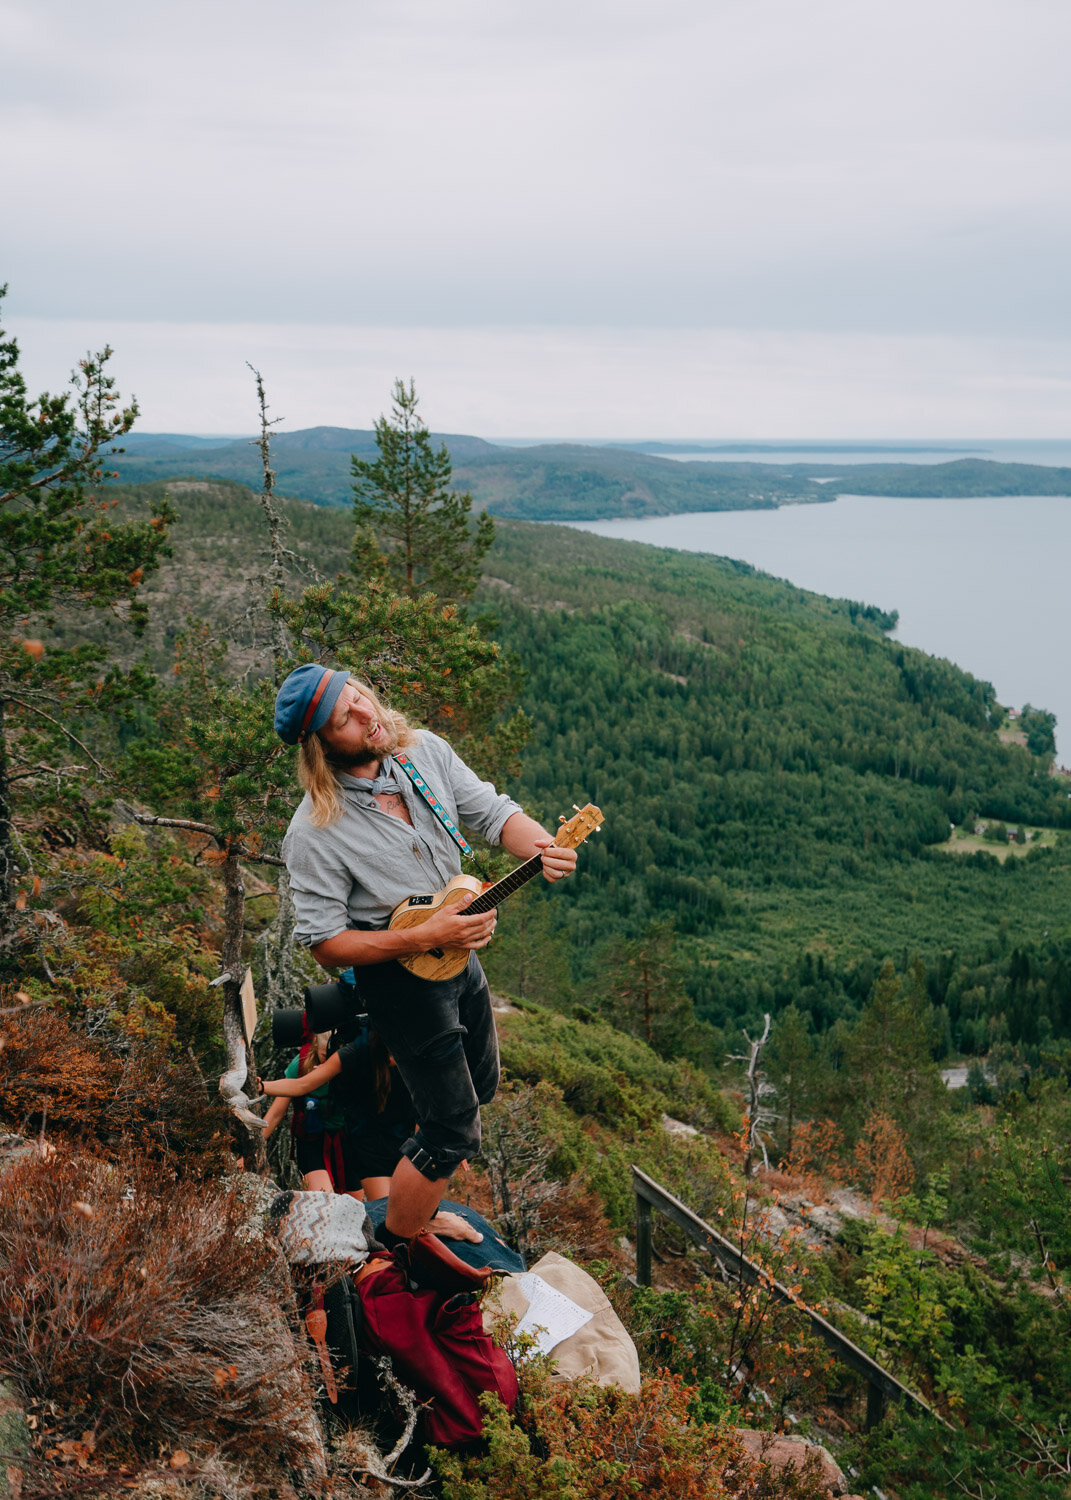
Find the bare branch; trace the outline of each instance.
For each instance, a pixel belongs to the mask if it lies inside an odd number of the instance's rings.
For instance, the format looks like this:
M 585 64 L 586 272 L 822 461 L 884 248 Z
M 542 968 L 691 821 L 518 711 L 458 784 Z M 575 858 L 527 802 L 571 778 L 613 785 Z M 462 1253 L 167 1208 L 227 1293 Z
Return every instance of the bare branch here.
M 14 1006 L 0 1009 L 0 1016 L 19 1014 L 27 1010 L 47 1005 L 51 1003 L 50 999 L 46 999 L 34 1001 L 27 1001 L 21 1004 Z
M 397 1487 L 414 1488 L 422 1487 L 430 1478 L 430 1469 L 418 1480 L 406 1481 L 395 1479 L 390 1476 L 390 1471 L 399 1460 L 412 1439 L 418 1418 L 418 1410 L 415 1395 L 397 1379 L 389 1358 L 383 1356 L 377 1362 L 383 1382 L 393 1393 L 405 1414 L 405 1427 L 390 1454 L 386 1455 L 383 1461 L 383 1472 L 375 1476 Z
M 86 773 L 88 768 L 80 765 L 74 765 L 66 767 L 56 767 L 38 763 L 37 765 L 23 770 L 13 772 L 8 778 L 9 783 L 42 775 L 52 776 L 58 779 Z
M 250 863 L 261 863 L 280 868 L 285 868 L 285 861 L 280 857 L 249 849 L 244 846 L 238 846 L 234 851 L 238 857 Z
M 156 826 L 176 828 L 201 833 L 220 841 L 225 837 L 219 829 L 207 824 L 187 819 L 178 819 L 135 812 L 133 816 L 135 821 L 145 826 Z
M 216 827 L 190 819 L 178 819 L 155 815 L 143 814 L 135 812 L 133 816 L 135 821 L 144 826 L 168 827 L 202 834 L 215 840 L 221 848 L 228 848 L 233 855 L 240 859 L 253 863 L 261 863 L 285 868 L 285 861 L 279 857 L 249 848 L 243 844 L 228 844 L 228 836 Z
M 13 820 L 9 825 L 9 835 L 17 853 L 21 856 L 25 864 L 26 872 L 32 879 L 35 875 L 32 859 L 24 845 Z
M 37 944 L 39 961 L 48 983 L 53 985 L 57 984 L 57 977 L 50 965 L 45 951 L 43 933 L 38 929 L 37 938 Z

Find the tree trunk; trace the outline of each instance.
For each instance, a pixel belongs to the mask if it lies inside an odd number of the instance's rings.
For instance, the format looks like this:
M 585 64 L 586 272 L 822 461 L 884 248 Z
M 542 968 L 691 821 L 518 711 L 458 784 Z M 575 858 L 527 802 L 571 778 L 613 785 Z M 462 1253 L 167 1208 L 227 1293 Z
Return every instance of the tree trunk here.
M 750 1179 L 756 1145 L 761 1145 L 759 1139 L 760 1073 L 759 1065 L 762 1052 L 769 1038 L 771 1023 L 771 1016 L 767 1013 L 764 1017 L 764 1030 L 762 1036 L 751 1044 L 751 1053 L 747 1076 L 749 1088 L 748 1118 L 746 1154 L 743 1169 L 745 1180 Z
M 265 388 L 260 371 L 249 365 L 255 375 L 260 421 L 260 435 L 256 443 L 261 456 L 263 476 L 260 502 L 268 523 L 270 560 L 265 582 L 269 595 L 282 592 L 285 586 L 287 549 L 283 546 L 282 533 L 284 521 L 275 504 L 274 495 L 276 476 L 271 466 L 271 428 L 278 419 L 269 420 Z M 277 615 L 270 620 L 271 646 L 277 681 L 280 676 L 289 651 L 289 637 L 285 622 Z
M 14 847 L 9 769 L 4 717 L 6 704 L 0 699 L 0 980 L 14 974 L 14 951 L 16 943 L 17 927 L 15 906 L 17 881 L 19 870 Z

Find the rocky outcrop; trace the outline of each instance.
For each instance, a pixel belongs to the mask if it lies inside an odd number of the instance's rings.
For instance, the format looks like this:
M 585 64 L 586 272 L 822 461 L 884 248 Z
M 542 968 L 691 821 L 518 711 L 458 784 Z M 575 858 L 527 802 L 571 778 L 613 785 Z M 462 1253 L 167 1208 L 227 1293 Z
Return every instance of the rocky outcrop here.
M 803 1438 L 750 1429 L 737 1429 L 736 1433 L 750 1459 L 767 1467 L 775 1473 L 793 1466 L 802 1472 L 808 1467 L 830 1496 L 856 1500 L 848 1494 L 849 1485 L 842 1471 L 825 1447 Z

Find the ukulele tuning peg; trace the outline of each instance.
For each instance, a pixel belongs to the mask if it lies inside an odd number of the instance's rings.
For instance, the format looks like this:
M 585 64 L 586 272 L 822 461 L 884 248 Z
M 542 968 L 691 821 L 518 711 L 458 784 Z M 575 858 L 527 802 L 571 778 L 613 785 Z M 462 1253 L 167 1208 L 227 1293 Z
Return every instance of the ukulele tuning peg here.
M 560 815 L 558 820 L 560 824 L 564 824 L 566 821 L 565 815 Z
M 575 812 L 580 812 L 581 810 L 578 805 L 574 803 L 573 808 Z

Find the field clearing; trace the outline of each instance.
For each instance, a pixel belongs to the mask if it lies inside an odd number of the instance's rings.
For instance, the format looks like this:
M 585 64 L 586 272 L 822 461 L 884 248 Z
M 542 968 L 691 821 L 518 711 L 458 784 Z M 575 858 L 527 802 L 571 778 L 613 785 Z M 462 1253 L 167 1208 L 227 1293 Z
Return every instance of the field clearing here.
M 1054 848 L 1059 840 L 1059 830 L 1027 827 L 1026 831 L 1031 835 L 1029 843 L 991 841 L 972 833 L 964 833 L 957 829 L 948 840 L 930 847 L 939 852 L 947 852 L 958 855 L 968 855 L 980 852 L 990 854 L 1002 863 L 1009 857 L 1024 857 L 1036 848 Z

